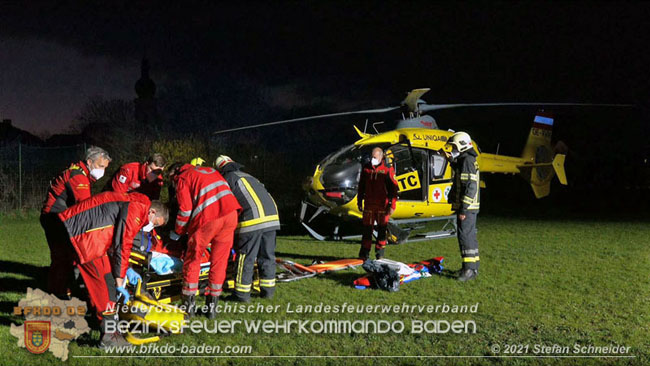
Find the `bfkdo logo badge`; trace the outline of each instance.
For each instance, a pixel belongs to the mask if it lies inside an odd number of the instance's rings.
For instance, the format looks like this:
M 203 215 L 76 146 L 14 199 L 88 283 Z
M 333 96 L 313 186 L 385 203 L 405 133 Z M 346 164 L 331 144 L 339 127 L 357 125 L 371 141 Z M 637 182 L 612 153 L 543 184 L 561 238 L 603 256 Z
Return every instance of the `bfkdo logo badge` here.
M 50 321 L 24 321 L 24 338 L 25 346 L 31 353 L 38 354 L 44 353 L 49 348 L 51 337 L 51 325 Z

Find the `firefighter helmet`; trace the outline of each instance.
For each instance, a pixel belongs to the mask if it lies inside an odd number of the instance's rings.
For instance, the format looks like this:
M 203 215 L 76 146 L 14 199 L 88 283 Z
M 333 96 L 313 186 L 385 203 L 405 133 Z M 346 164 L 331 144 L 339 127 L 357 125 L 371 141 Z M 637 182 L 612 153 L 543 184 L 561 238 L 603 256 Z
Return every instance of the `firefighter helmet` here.
M 226 165 L 229 163 L 233 162 L 233 160 L 229 157 L 225 155 L 220 155 L 215 161 L 214 166 L 219 170 L 220 170 Z
M 470 135 L 464 132 L 456 132 L 449 138 L 446 144 L 452 147 L 455 147 L 457 151 L 461 153 L 465 151 L 469 150 L 473 147 L 472 142 Z

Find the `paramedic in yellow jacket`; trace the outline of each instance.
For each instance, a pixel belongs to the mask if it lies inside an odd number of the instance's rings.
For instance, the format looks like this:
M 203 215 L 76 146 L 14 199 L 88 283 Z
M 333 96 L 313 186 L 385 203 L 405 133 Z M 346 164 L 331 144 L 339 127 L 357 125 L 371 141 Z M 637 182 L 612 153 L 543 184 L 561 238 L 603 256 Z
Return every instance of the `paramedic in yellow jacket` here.
M 239 216 L 239 221 L 235 234 L 235 241 L 233 247 L 236 253 L 235 282 L 235 290 L 232 300 L 244 302 L 249 302 L 253 278 L 254 266 L 257 259 L 260 281 L 261 296 L 269 299 L 273 297 L 275 288 L 275 261 L 276 231 L 280 229 L 280 224 L 277 207 L 273 199 L 264 186 L 254 177 L 241 171 L 242 166 L 227 156 L 221 155 L 215 160 L 215 166 L 227 181 L 233 193 L 243 208 Z

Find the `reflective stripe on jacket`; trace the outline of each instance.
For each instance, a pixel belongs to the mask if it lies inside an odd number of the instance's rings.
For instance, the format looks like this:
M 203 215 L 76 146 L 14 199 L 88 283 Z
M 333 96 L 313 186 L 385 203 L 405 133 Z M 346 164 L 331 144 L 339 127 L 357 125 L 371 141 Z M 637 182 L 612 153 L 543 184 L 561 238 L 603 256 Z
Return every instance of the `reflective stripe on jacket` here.
M 476 160 L 477 155 L 473 149 L 463 153 L 451 164 L 454 174 L 452 187 L 448 196 L 453 210 L 461 214 L 468 211 L 478 211 L 480 207 L 480 175 L 478 162 Z
M 179 207 L 175 228 L 176 233 L 180 235 L 187 233 L 192 234 L 205 223 L 219 218 L 235 210 L 241 210 L 241 207 L 224 178 L 215 168 L 196 166 L 185 164 L 178 174 L 176 184 L 176 196 Z
M 239 222 L 237 226 L 236 233 L 245 233 L 260 230 L 268 231 L 280 229 L 280 223 L 277 205 L 272 197 L 261 182 L 251 175 L 239 170 L 241 166 L 237 163 L 233 162 L 226 165 L 222 170 L 224 176 L 241 206 L 242 210 L 239 216 Z

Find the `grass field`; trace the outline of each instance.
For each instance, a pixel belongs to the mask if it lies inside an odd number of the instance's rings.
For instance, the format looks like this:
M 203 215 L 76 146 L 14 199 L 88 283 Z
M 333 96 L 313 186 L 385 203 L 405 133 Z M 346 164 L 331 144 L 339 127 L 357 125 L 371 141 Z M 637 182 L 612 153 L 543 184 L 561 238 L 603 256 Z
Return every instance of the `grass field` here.
M 232 358 L 145 359 L 141 357 L 96 359 L 74 357 L 106 355 L 91 344 L 99 335 L 95 330 L 89 338 L 71 344 L 69 364 L 157 365 L 166 362 L 177 364 L 379 364 L 429 365 L 434 364 L 649 364 L 650 358 L 650 226 L 642 222 L 625 222 L 509 219 L 494 217 L 479 217 L 479 234 L 481 265 L 479 280 L 464 284 L 454 281 L 450 273 L 405 284 L 397 294 L 374 290 L 355 290 L 350 283 L 362 273 L 361 269 L 344 271 L 291 283 L 279 283 L 275 300 L 266 303 L 279 305 L 284 309 L 289 302 L 295 305 L 320 304 L 377 304 L 468 305 L 479 303 L 478 311 L 473 314 L 413 313 L 367 314 L 287 314 L 284 310 L 276 314 L 224 314 L 223 319 L 308 319 L 312 320 L 345 319 L 404 321 L 407 327 L 403 334 L 248 334 L 242 330 L 234 334 L 187 334 L 167 337 L 158 344 L 191 345 L 209 344 L 252 346 L 252 356 L 496 356 L 495 345 L 505 349 L 506 345 L 521 344 L 530 346 L 529 357 L 535 345 L 558 346 L 591 345 L 596 346 L 619 345 L 630 347 L 635 358 L 620 359 L 514 358 L 319 358 L 290 357 Z M 16 339 L 9 334 L 9 323 L 20 323 L 23 319 L 11 316 L 11 309 L 24 294 L 26 287 L 41 287 L 49 260 L 48 249 L 36 217 L 20 218 L 0 217 L 0 287 L 0 346 L 3 354 L 0 364 L 60 364 L 51 354 L 35 355 L 16 347 Z M 306 237 L 279 237 L 276 255 L 306 264 L 315 258 L 331 259 L 356 256 L 358 243 L 318 242 Z M 456 239 L 388 246 L 387 257 L 398 261 L 411 262 L 444 255 L 446 268 L 453 271 L 461 267 Z M 409 334 L 412 319 L 474 320 L 478 326 L 475 334 Z

